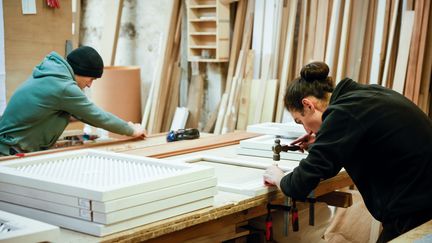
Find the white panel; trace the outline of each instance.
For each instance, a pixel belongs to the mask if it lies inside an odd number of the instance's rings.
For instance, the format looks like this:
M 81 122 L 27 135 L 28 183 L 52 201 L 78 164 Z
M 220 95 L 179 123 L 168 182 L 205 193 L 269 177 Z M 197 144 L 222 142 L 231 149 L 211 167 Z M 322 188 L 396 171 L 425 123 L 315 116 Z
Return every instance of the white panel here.
M 61 192 L 67 195 L 100 201 L 106 201 L 151 191 L 196 180 L 212 177 L 213 173 L 212 169 L 199 166 L 194 166 L 144 157 L 120 154 L 110 152 L 91 150 L 83 150 L 22 159 L 10 162 L 6 162 L 0 165 L 0 182 L 2 182 L 54 192 Z
M 288 138 L 297 138 L 306 134 L 306 132 L 304 129 L 302 125 L 297 124 L 293 122 L 285 123 L 277 123 L 267 122 L 265 123 L 255 124 L 247 126 L 247 132 L 260 133 L 270 135 L 275 135 L 282 136 Z
M 253 138 L 240 141 L 240 146 L 237 150 L 238 154 L 254 156 L 272 158 L 273 154 L 272 148 L 274 145 L 275 136 L 269 135 L 266 135 Z M 298 161 L 302 159 L 307 157 L 308 153 L 306 151 L 303 153 L 299 151 L 290 151 L 286 152 L 280 152 L 281 159 L 292 160 Z M 294 139 L 280 138 L 279 137 L 281 145 L 288 145 L 295 140 Z
M 0 211 L 0 241 L 3 243 L 31 242 L 53 242 L 57 240 L 59 235 L 59 229 L 58 227 L 20 216 L 2 211 Z
M 253 196 L 262 195 L 275 190 L 277 188 L 264 185 L 263 175 L 266 168 L 272 165 L 272 163 L 261 163 L 237 160 L 219 157 L 209 156 L 200 156 L 196 157 L 185 158 L 184 161 L 188 163 L 199 164 L 215 168 L 216 176 L 218 179 L 218 190 Z M 281 166 L 279 167 L 286 172 L 292 171 L 293 167 Z
M 213 205 L 213 198 L 209 198 L 207 199 L 201 200 L 175 207 L 169 209 L 124 221 L 116 224 L 106 225 L 82 220 L 57 214 L 35 209 L 25 207 L 0 201 L 0 208 L 6 211 L 29 217 L 53 224 L 62 227 L 97 236 L 104 236 L 153 222 L 196 210 Z
M 237 148 L 236 152 L 241 155 L 252 156 L 268 158 L 273 158 L 273 152 L 271 151 L 243 148 L 239 147 L 240 148 Z M 308 156 L 304 154 L 290 153 L 281 152 L 280 155 L 280 159 L 285 160 L 295 161 L 299 161 L 304 158 Z
M 68 206 L 38 199 L 35 199 L 10 193 L 0 192 L 0 197 L 1 201 L 7 202 L 29 207 L 80 219 L 105 224 L 110 224 L 152 213 L 165 209 L 174 207 L 198 200 L 213 197 L 216 193 L 216 187 L 210 187 L 205 189 L 187 193 L 139 205 L 108 213 L 104 213 L 92 211 L 85 209 Z

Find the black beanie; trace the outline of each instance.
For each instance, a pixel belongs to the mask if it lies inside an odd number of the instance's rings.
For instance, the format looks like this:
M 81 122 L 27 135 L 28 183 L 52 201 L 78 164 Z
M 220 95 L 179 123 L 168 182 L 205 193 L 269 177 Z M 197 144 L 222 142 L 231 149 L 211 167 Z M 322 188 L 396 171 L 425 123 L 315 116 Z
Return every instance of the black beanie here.
M 97 51 L 91 47 L 87 46 L 82 46 L 70 52 L 67 56 L 67 60 L 73 70 L 75 74 L 88 77 L 100 78 L 102 75 L 104 66 L 103 61 L 101 57 Z

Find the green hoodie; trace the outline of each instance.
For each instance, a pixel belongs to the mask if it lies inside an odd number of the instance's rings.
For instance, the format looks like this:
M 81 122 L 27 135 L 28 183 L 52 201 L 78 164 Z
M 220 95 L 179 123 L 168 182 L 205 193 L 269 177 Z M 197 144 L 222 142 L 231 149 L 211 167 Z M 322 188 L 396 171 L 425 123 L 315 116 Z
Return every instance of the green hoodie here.
M 88 124 L 108 130 L 114 133 L 125 135 L 133 135 L 133 129 L 126 122 L 114 115 L 99 108 L 90 101 L 76 83 L 72 69 L 65 59 L 55 52 L 51 52 L 39 65 L 34 68 L 32 75 L 14 93 L 9 102 L 3 115 L 0 120 L 0 143 L 11 146 L 15 146 L 25 151 L 31 152 L 50 148 L 57 140 L 68 124 L 71 115 Z M 0 153 L 9 154 L 9 151 L 3 151 L 8 146 L 1 146 Z

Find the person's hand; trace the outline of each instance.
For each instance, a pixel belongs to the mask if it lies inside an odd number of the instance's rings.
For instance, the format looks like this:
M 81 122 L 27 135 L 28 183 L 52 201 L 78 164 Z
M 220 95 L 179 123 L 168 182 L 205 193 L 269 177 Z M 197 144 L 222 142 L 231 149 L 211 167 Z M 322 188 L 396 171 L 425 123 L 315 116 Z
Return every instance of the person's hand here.
M 315 134 L 311 132 L 309 133 L 304 135 L 298 138 L 289 144 L 293 145 L 297 145 L 302 149 L 299 151 L 304 152 L 304 150 L 308 150 L 309 145 L 315 142 Z
M 142 138 L 146 137 L 146 131 L 145 129 L 141 124 L 137 123 L 128 122 L 128 125 L 133 128 L 134 131 L 132 135 L 130 136 L 137 137 L 142 137 Z
M 264 180 L 264 184 L 268 186 L 274 185 L 280 188 L 280 182 L 282 178 L 285 174 L 284 173 L 277 165 L 274 165 L 267 168 L 263 176 Z

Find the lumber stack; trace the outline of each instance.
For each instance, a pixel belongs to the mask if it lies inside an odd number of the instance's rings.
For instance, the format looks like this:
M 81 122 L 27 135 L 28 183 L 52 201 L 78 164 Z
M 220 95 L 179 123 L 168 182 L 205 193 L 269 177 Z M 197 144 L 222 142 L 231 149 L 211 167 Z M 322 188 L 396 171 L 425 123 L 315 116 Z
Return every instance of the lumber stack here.
M 431 7 L 430 1 L 376 0 L 365 1 L 361 0 L 240 0 L 230 2 L 232 15 L 231 22 L 232 31 L 229 62 L 226 80 L 225 91 L 220 97 L 218 112 L 214 114 L 208 122 L 204 121 L 209 132 L 213 126 L 216 134 L 246 129 L 247 125 L 265 122 L 283 122 L 289 120 L 283 105 L 283 97 L 288 83 L 298 76 L 302 66 L 312 61 L 325 61 L 331 68 L 330 74 L 337 83 L 346 76 L 365 84 L 378 84 L 398 91 L 414 102 L 426 113 L 430 113 L 430 101 L 431 91 L 430 84 L 432 64 Z M 161 77 L 156 79 L 152 107 L 152 111 L 149 122 L 149 132 L 160 132 L 168 127 L 161 124 L 169 122 L 177 94 L 171 93 L 179 90 L 176 84 L 179 78 L 175 71 L 179 61 L 178 35 L 183 34 L 177 32 L 180 20 L 179 15 L 180 4 L 174 4 L 171 26 L 166 46 L 167 50 L 159 72 Z M 205 91 L 206 76 L 201 71 L 199 75 L 189 75 L 188 79 L 198 87 L 194 100 L 202 102 L 202 96 Z M 166 101 L 168 95 L 171 101 Z

